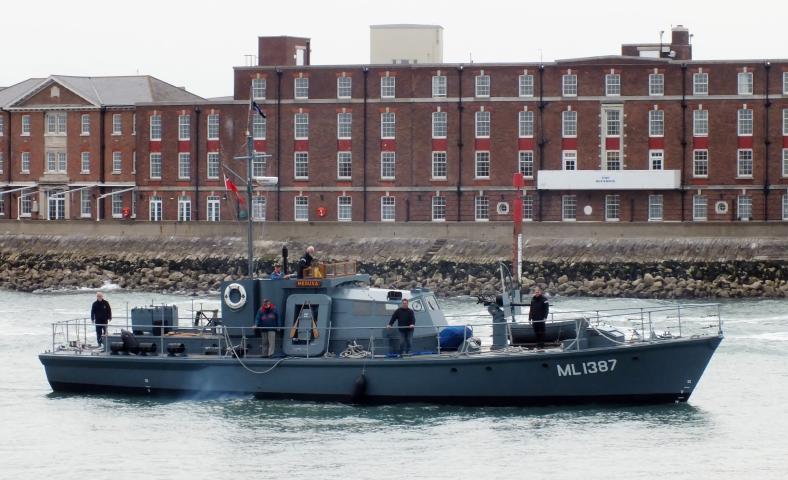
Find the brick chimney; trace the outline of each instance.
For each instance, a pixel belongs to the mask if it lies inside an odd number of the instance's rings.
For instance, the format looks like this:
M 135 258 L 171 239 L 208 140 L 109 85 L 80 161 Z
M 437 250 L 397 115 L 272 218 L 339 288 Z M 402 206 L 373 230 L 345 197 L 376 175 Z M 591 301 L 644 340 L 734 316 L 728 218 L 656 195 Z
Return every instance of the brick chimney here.
M 671 57 L 677 60 L 692 60 L 692 48 L 690 42 L 690 36 L 689 29 L 682 25 L 678 25 L 672 28 L 672 34 L 670 47 L 671 52 L 675 52 L 675 55 L 671 55 Z

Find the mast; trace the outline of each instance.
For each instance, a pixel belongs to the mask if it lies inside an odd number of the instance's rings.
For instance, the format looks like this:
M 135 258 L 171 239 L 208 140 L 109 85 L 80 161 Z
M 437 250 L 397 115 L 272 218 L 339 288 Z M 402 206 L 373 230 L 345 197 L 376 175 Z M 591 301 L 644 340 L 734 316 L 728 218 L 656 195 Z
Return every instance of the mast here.
M 250 124 L 247 129 L 247 180 L 246 184 L 247 206 L 247 244 L 248 266 L 248 275 L 250 279 L 253 278 L 254 265 L 253 242 L 252 204 L 252 172 L 253 150 L 253 138 Z M 251 122 L 251 115 L 249 115 L 249 122 Z

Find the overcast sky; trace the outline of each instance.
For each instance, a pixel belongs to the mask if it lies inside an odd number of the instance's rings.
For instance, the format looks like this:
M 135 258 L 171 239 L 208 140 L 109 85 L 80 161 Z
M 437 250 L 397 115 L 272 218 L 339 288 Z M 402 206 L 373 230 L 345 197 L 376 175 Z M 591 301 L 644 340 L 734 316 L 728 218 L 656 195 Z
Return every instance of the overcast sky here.
M 316 0 L 285 1 L 247 0 L 204 1 L 200 0 L 68 1 L 37 0 L 33 1 L 2 1 L 0 31 L 0 86 L 7 86 L 28 78 L 52 75 L 151 75 L 205 97 L 232 95 L 232 67 L 244 64 L 244 54 L 257 54 L 257 36 L 290 35 L 312 38 L 312 64 L 360 64 L 369 62 L 369 25 L 392 23 L 438 24 L 444 27 L 444 61 L 451 63 L 467 62 L 471 56 L 475 62 L 508 62 L 549 60 L 620 53 L 620 43 L 658 43 L 661 29 L 669 41 L 671 26 L 681 24 L 691 29 L 694 59 L 775 59 L 788 57 L 788 45 L 783 34 L 788 2 L 757 0 L 730 3 L 683 0 L 638 1 L 632 0 L 531 2 L 519 0 L 450 1 L 446 0 L 342 1 Z

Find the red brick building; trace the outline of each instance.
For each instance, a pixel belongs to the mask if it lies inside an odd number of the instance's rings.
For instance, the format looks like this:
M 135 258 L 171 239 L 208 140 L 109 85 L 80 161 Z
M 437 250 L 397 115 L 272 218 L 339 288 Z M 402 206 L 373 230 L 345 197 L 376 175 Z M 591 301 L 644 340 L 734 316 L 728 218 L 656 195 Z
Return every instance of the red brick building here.
M 232 172 L 244 173 L 244 161 L 232 159 L 245 154 L 247 123 L 251 117 L 254 151 L 253 176 L 278 176 L 276 187 L 255 186 L 252 216 L 271 221 L 511 221 L 513 198 L 524 196 L 523 219 L 537 221 L 788 221 L 788 61 L 693 61 L 688 30 L 677 26 L 669 44 L 622 45 L 622 55 L 515 64 L 418 64 L 310 66 L 308 38 L 260 37 L 258 66 L 235 67 L 233 100 L 206 100 L 150 77 L 32 79 L 0 91 L 1 214 L 7 219 L 29 216 L 40 219 L 134 217 L 138 221 L 180 221 L 235 220 L 241 204 L 225 188 L 224 175 L 242 184 Z M 516 190 L 511 179 L 518 170 L 526 176 L 524 190 Z M 249 112 L 250 98 L 259 105 L 266 117 Z

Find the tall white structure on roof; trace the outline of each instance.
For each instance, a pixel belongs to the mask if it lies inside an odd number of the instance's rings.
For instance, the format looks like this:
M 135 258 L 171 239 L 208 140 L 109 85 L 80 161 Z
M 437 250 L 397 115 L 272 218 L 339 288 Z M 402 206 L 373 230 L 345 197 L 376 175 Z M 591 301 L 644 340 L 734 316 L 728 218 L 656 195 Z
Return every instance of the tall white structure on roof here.
M 443 27 L 436 25 L 425 25 L 394 24 L 390 25 L 370 25 L 370 63 L 375 64 L 388 64 L 395 63 L 399 64 L 418 63 L 443 63 Z

